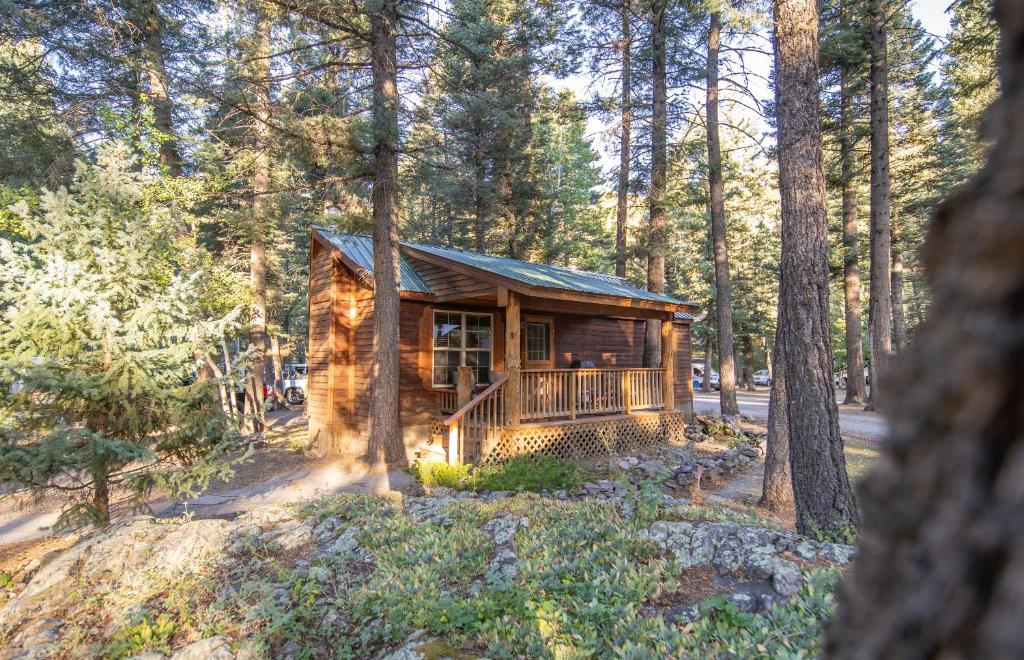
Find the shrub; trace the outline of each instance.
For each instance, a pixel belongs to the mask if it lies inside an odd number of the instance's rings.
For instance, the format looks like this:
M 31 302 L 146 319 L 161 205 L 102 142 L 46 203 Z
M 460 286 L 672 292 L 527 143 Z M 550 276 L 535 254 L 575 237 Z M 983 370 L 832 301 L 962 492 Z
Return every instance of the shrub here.
M 581 467 L 570 461 L 565 461 L 542 454 L 533 456 L 521 456 L 502 463 L 488 464 L 477 467 L 472 476 L 472 487 L 478 491 L 534 491 L 572 490 L 580 487 L 583 482 Z
M 427 488 L 438 487 L 447 487 L 459 490 L 463 490 L 468 488 L 470 465 L 451 465 L 438 461 L 425 461 L 417 460 L 408 470 L 415 477 Z

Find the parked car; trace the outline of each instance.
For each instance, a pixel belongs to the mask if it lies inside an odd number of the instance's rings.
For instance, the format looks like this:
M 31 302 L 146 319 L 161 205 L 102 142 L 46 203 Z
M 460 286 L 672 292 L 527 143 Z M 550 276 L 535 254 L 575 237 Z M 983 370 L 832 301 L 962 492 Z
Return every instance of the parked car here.
M 306 363 L 294 364 L 287 367 L 284 376 L 284 392 L 285 400 L 290 404 L 297 405 L 303 403 L 305 399 L 307 388 L 308 369 Z
M 770 372 L 766 369 L 756 371 L 753 375 L 753 381 L 755 385 L 762 386 L 771 386 L 771 377 Z
M 700 389 L 703 383 L 704 371 L 702 367 L 694 365 L 693 367 L 693 383 L 694 389 Z M 711 370 L 711 388 L 715 390 L 720 390 L 720 377 L 717 371 Z

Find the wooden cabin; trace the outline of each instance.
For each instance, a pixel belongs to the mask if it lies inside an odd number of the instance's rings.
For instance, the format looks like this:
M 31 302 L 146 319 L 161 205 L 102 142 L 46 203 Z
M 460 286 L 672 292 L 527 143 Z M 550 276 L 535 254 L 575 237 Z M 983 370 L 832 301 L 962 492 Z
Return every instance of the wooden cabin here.
M 623 278 L 402 241 L 400 248 L 401 310 L 394 340 L 400 343 L 401 419 L 408 460 L 428 454 L 454 462 L 498 460 L 523 452 L 544 452 L 563 457 L 580 457 L 645 445 L 680 436 L 693 411 L 689 331 L 695 304 L 633 287 Z M 373 262 L 371 237 L 333 233 L 317 227 L 311 231 L 309 295 L 308 414 L 311 446 L 358 461 L 367 454 L 373 336 Z M 662 338 L 659 367 L 642 368 L 646 323 L 657 322 Z

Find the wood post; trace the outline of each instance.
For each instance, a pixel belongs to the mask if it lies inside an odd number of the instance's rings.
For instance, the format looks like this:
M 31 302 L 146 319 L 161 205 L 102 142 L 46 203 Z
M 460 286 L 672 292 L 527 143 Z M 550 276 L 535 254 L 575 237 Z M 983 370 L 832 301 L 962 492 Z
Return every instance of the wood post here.
M 623 400 L 624 411 L 627 415 L 632 414 L 632 404 L 631 379 L 629 370 L 623 370 L 621 373 L 621 388 Z
M 456 371 L 457 403 L 457 408 L 460 408 L 471 401 L 474 382 L 475 381 L 473 368 L 466 366 L 459 366 Z
M 579 371 L 574 371 L 569 374 L 568 383 L 568 400 L 570 419 L 576 420 L 577 415 L 577 394 L 578 388 L 577 383 L 579 375 Z
M 662 321 L 661 334 L 662 339 L 661 344 L 661 360 L 663 384 L 663 409 L 668 410 L 674 409 L 674 382 L 676 362 L 676 344 L 675 329 L 672 317 Z
M 458 445 L 459 439 L 458 422 L 452 422 L 448 428 L 448 465 L 457 465 L 459 461 L 459 449 Z
M 509 428 L 517 429 L 520 423 L 521 405 L 521 326 L 520 299 L 519 294 L 513 291 L 507 291 L 507 304 L 505 308 L 505 368 L 508 375 L 508 380 L 506 385 L 507 419 Z

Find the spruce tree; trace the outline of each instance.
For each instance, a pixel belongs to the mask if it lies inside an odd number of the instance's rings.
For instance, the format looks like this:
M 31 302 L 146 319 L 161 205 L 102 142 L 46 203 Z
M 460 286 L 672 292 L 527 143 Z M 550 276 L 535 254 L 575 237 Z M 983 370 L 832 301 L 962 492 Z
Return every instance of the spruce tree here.
M 0 380 L 21 383 L 16 393 L 3 390 L 0 412 L 0 480 L 39 495 L 57 491 L 70 498 L 58 522 L 67 523 L 84 518 L 100 526 L 110 522 L 112 501 L 125 498 L 138 507 L 157 486 L 172 496 L 196 492 L 212 478 L 229 474 L 223 455 L 237 437 L 217 405 L 215 383 L 194 378 L 200 361 L 230 326 L 237 311 L 221 319 L 204 313 L 200 294 L 203 272 L 188 272 L 182 247 L 172 242 L 176 219 L 167 206 L 154 202 L 156 181 L 136 171 L 123 149 L 106 148 L 95 166 L 79 164 L 71 187 L 43 194 L 37 212 L 22 203 L 17 209 L 29 240 L 21 243 L 0 238 L 0 297 L 4 302 L 0 327 Z

